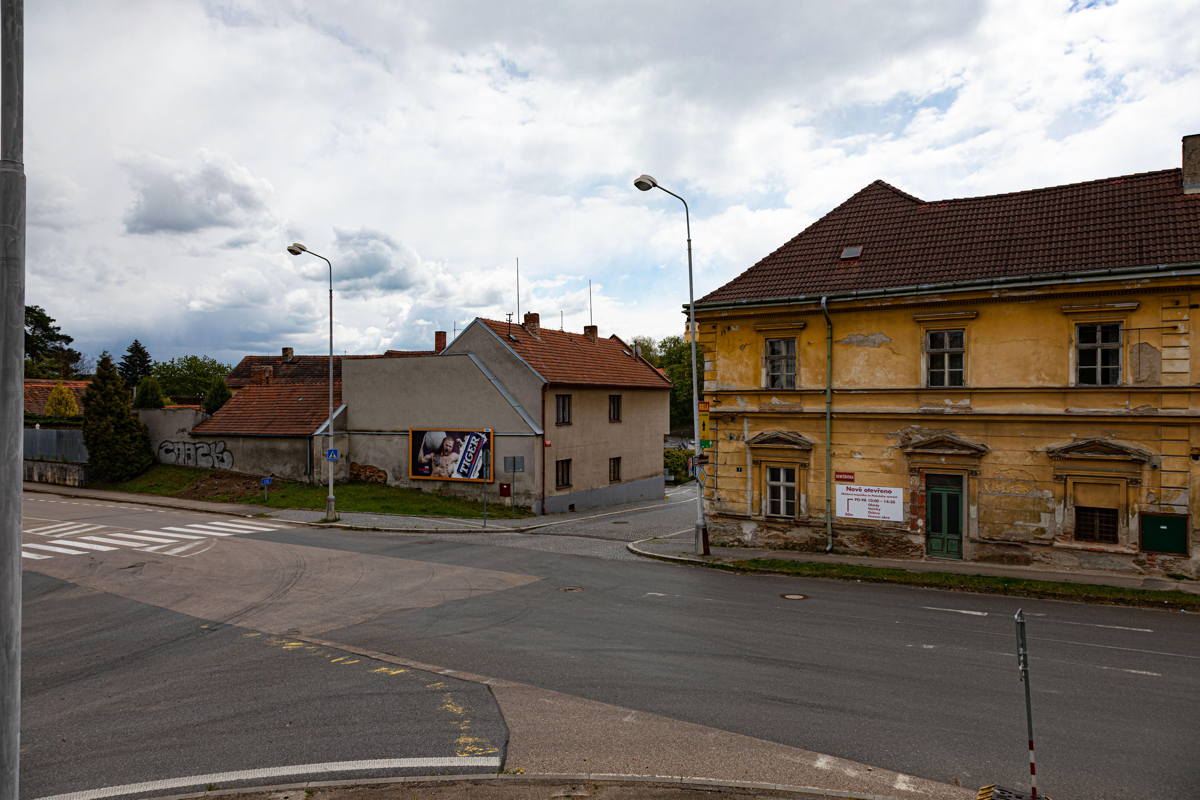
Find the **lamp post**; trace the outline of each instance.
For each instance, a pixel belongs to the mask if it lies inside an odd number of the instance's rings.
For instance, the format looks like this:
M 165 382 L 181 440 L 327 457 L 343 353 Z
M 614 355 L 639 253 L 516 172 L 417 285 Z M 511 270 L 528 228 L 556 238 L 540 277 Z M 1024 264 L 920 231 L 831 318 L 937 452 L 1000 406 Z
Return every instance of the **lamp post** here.
M 334 375 L 333 332 L 333 304 L 332 263 L 326 258 L 310 250 L 300 243 L 296 242 L 287 247 L 287 252 L 295 256 L 306 253 L 325 261 L 329 270 L 329 351 L 328 374 L 328 414 L 326 426 L 326 461 L 328 469 L 328 492 L 326 500 L 326 521 L 333 521 L 337 519 L 334 489 L 334 462 L 329 455 L 329 451 L 333 449 Z
M 685 221 L 687 233 L 687 243 L 689 302 L 688 307 L 691 350 L 691 372 L 693 392 L 692 412 L 694 435 L 694 465 L 697 484 L 697 500 L 695 530 L 695 553 L 708 556 L 710 552 L 708 534 L 703 505 L 703 483 L 700 478 L 701 452 L 699 414 L 700 389 L 697 364 L 697 344 L 698 332 L 695 321 L 693 287 L 692 243 L 690 231 L 690 214 L 687 202 L 680 196 L 663 187 L 651 176 L 642 174 L 634 182 L 635 187 L 643 192 L 657 188 L 674 197 L 682 202 L 685 212 Z

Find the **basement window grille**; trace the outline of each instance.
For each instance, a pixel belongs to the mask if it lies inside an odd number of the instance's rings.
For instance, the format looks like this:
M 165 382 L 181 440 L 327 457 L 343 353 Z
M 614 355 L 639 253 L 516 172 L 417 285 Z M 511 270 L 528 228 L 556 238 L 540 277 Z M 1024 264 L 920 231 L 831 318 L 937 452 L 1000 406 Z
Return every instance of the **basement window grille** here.
M 1118 510 L 1113 508 L 1104 508 L 1075 506 L 1075 540 L 1115 544 L 1119 543 L 1118 534 Z

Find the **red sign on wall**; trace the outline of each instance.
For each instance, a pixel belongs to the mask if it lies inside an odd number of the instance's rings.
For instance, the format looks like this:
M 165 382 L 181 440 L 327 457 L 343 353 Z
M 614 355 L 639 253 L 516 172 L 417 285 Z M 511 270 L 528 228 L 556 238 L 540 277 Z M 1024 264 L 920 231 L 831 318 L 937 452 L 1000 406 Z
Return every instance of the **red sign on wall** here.
M 835 472 L 834 477 L 837 482 L 854 482 L 855 478 L 855 473 L 851 472 Z

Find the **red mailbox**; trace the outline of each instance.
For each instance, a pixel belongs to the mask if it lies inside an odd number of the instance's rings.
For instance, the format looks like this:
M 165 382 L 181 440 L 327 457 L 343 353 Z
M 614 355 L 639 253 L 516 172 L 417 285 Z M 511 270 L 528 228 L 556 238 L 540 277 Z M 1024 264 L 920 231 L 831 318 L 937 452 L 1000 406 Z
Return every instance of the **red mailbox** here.
M 507 483 L 499 483 L 499 497 L 511 497 L 511 484 Z

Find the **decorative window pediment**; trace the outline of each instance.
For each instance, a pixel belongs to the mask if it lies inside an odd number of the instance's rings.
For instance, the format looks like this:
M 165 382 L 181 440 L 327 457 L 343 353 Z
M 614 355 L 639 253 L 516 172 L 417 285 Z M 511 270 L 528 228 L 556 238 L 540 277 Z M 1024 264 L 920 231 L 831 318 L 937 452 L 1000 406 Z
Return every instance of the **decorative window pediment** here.
M 1047 447 L 1046 451 L 1053 460 L 1069 459 L 1103 460 L 1148 463 L 1153 461 L 1153 454 L 1145 449 L 1111 440 L 1093 438 L 1077 440 L 1067 444 Z
M 747 440 L 747 444 L 752 447 L 788 448 L 796 450 L 811 451 L 814 443 L 806 437 L 798 433 L 786 431 L 767 431 L 758 434 Z
M 900 447 L 907 455 L 950 455 L 980 457 L 989 452 L 990 448 L 985 444 L 974 442 L 953 434 L 942 433 L 921 437 L 914 437 Z

